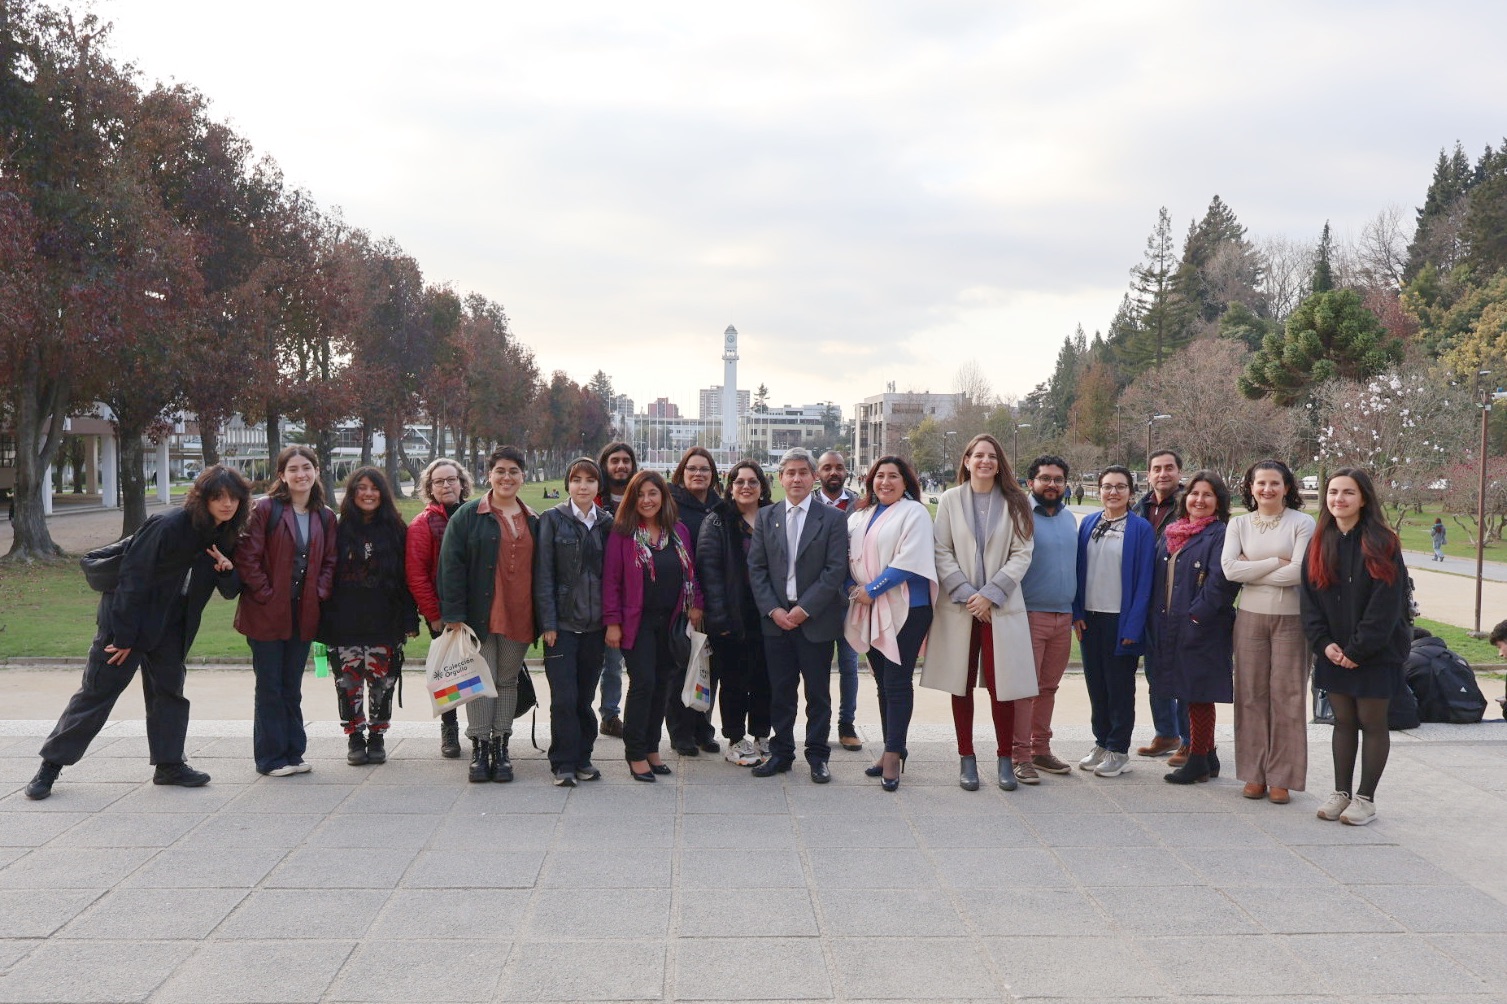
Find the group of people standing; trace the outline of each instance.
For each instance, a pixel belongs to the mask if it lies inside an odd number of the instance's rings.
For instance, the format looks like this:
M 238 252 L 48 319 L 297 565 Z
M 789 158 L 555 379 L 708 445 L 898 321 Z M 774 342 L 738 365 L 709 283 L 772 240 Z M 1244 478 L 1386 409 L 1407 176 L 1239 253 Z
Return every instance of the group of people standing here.
M 300 686 L 312 642 L 327 644 L 351 765 L 381 763 L 405 641 L 419 631 L 474 631 L 498 693 L 465 704 L 471 782 L 513 780 L 508 744 L 517 707 L 533 700 L 523 657 L 541 639 L 550 694 L 550 775 L 562 787 L 601 778 L 592 758 L 598 734 L 622 736 L 628 773 L 646 783 L 672 772 L 660 752 L 664 732 L 680 756 L 722 752 L 710 714 L 683 704 L 689 626 L 708 635 L 725 758 L 764 778 L 791 771 L 797 759 L 795 728 L 804 695 L 805 727 L 800 753 L 814 783 L 831 780 L 831 663 L 839 662 L 838 743 L 861 749 L 854 724 L 858 653 L 865 655 L 875 680 L 884 750 L 866 772 L 895 792 L 905 765 L 917 663 L 927 645 L 920 685 L 950 693 L 964 790 L 981 787 L 973 738 L 974 690 L 986 690 L 996 739 L 997 785 L 1006 791 L 1072 770 L 1051 748 L 1054 702 L 1076 636 L 1081 650 L 1095 745 L 1077 766 L 1105 778 L 1129 769 L 1138 662 L 1144 657 L 1156 735 L 1140 756 L 1172 755 L 1168 782 L 1187 785 L 1220 775 L 1214 706 L 1234 703 L 1235 769 L 1245 796 L 1283 804 L 1306 783 L 1306 701 L 1310 666 L 1334 708 L 1335 792 L 1318 812 L 1324 818 L 1366 824 L 1387 754 L 1386 710 L 1407 653 L 1406 572 L 1366 472 L 1346 467 L 1331 477 L 1317 523 L 1306 514 L 1291 470 L 1278 459 L 1253 464 L 1240 487 L 1247 514 L 1231 517 L 1231 491 L 1215 471 L 1184 474 L 1173 450 L 1150 457 L 1150 492 L 1133 502 L 1134 475 L 1119 465 L 1098 472 L 1100 509 L 1080 521 L 1068 508 L 1070 467 L 1060 456 L 1038 456 L 1019 482 L 994 436 L 972 437 L 933 520 L 911 466 L 897 455 L 879 458 L 852 495 L 842 455 L 790 449 L 779 463 L 780 503 L 758 462 L 738 461 L 721 479 L 710 452 L 691 447 L 670 477 L 639 468 L 628 443 L 569 464 L 563 501 L 539 515 L 520 501 L 526 458 L 513 446 L 493 451 L 479 497 L 463 464 L 442 457 L 418 478 L 425 509 L 405 527 L 381 471 L 363 466 L 347 479 L 338 521 L 324 500 L 315 453 L 299 445 L 282 450 L 266 497 L 252 504 L 249 483 L 231 467 L 213 466 L 198 477 L 183 507 L 148 521 L 125 554 L 119 587 L 105 596 L 84 682 L 45 745 L 28 797 L 46 798 L 62 767 L 78 761 L 137 667 L 142 669 L 155 782 L 195 786 L 210 780 L 185 762 L 184 657 L 211 591 L 239 597 L 235 626 L 249 639 L 255 676 L 255 768 L 274 778 L 308 771 Z M 442 755 L 463 755 L 453 711 L 441 721 Z

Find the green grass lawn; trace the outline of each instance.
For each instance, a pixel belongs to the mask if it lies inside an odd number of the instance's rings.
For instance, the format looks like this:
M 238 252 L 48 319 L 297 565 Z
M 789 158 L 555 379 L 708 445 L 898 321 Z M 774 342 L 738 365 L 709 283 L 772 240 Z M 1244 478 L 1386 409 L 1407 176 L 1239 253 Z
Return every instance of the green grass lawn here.
M 1448 556 L 1473 559 L 1476 554 L 1476 548 L 1466 530 L 1454 523 L 1449 515 L 1444 513 L 1441 505 L 1424 506 L 1422 513 L 1409 512 L 1404 519 L 1399 535 L 1406 550 L 1432 552 L 1430 529 L 1436 517 L 1442 517 L 1446 528 L 1447 543 L 1443 552 Z M 1488 543 L 1484 550 L 1484 559 L 1507 561 L 1507 542 L 1493 541 Z M 1396 510 L 1388 510 L 1387 515 L 1392 525 L 1396 525 Z M 1317 512 L 1311 505 L 1308 510 L 1312 514 Z

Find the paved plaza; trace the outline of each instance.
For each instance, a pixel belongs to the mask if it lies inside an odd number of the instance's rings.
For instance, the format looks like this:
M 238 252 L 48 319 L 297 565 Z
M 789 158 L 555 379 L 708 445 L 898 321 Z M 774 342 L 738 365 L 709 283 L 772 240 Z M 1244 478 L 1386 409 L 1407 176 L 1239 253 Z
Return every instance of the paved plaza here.
M 1431 726 L 1396 737 L 1374 825 L 1354 829 L 1314 818 L 1328 768 L 1326 729 L 1312 728 L 1311 790 L 1284 807 L 1240 798 L 1227 727 L 1220 729 L 1226 776 L 1188 789 L 1163 784 L 1164 763 L 1138 759 L 1123 778 L 1047 777 L 1036 789 L 960 791 L 948 725 L 919 724 L 900 791 L 889 795 L 861 773 L 870 753 L 834 752 L 834 783 L 816 787 L 802 771 L 763 781 L 716 758 L 668 759 L 676 773 L 652 785 L 630 781 L 615 739 L 598 745 L 605 779 L 570 790 L 550 786 L 543 757 L 515 736 L 519 780 L 509 785 L 464 783 L 465 762 L 440 760 L 432 723 L 396 723 L 388 765 L 350 768 L 336 724 L 311 726 L 310 775 L 258 778 L 249 761 L 249 722 L 196 721 L 189 754 L 215 781 L 198 791 L 152 786 L 140 721 L 113 722 L 79 766 L 65 770 L 50 800 L 29 803 L 22 794 L 48 721 L 0 722 L 0 1002 L 729 1001 L 1104 1001 L 1507 1002 L 1507 853 L 1507 726 L 1499 720 L 1475 726 Z M 1060 752 L 1080 755 L 1087 730 L 1063 729 Z

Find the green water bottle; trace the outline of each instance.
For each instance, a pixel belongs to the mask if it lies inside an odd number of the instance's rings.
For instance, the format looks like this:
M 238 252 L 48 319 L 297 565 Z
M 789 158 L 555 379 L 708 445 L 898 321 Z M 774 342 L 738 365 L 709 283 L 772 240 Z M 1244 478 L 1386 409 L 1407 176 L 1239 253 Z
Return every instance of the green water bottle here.
M 312 646 L 316 678 L 323 678 L 330 676 L 330 667 L 327 647 L 322 643 L 314 642 Z

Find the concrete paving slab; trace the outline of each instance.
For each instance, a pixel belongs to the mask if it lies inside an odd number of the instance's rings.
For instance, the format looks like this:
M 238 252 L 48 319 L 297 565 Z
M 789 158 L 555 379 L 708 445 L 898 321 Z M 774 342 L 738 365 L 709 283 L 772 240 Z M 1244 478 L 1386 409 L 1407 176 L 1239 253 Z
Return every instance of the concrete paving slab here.
M 1395 886 L 1358 885 L 1355 892 L 1411 931 L 1429 933 L 1507 933 L 1507 905 L 1476 889 L 1454 885 L 1444 886 L 1399 885 Z M 1507 966 L 1507 955 L 1500 960 Z
M 6 889 L 0 891 L 0 939 L 24 939 L 47 938 L 106 893 L 106 889 L 51 889 L 43 896 L 32 890 Z
M 358 854 L 349 849 L 320 846 L 306 846 L 290 851 L 274 871 L 265 879 L 265 885 L 270 888 L 323 889 L 391 889 L 396 887 L 418 852 L 416 848 L 362 848 Z
M 1378 992 L 1443 995 L 1486 992 L 1493 990 L 1477 977 L 1423 940 L 1408 934 L 1315 934 L 1294 936 L 1285 941 L 1294 954 L 1319 975 L 1319 988 L 1331 991 L 1348 991 L 1357 996 Z M 1354 985 L 1359 978 L 1366 980 L 1362 986 Z
M 591 965 L 580 965 L 583 944 L 529 943 L 515 945 L 501 979 L 498 999 L 509 1001 L 531 1000 L 554 1001 L 631 1001 L 663 999 L 666 973 L 666 946 L 663 940 L 596 942 L 590 944 Z
M 31 812 L 73 812 L 93 813 L 105 808 L 135 790 L 138 785 L 111 783 L 85 783 L 73 784 L 67 780 L 66 767 L 49 798 L 39 801 L 28 800 L 20 791 L 21 785 L 17 785 L 10 794 L 0 799 L 0 813 L 21 810 Z
M 967 938 L 829 938 L 839 983 L 844 995 L 879 1000 L 927 1001 L 997 995 L 1001 989 L 990 966 L 987 953 L 980 942 Z
M 127 940 L 140 938 L 149 933 L 153 939 L 205 939 L 247 895 L 247 890 L 231 889 L 134 889 L 118 888 L 106 894 L 57 933 L 57 937 L 84 940 Z
M 1124 933 L 1152 933 L 1162 936 L 1235 935 L 1261 933 L 1261 928 L 1233 901 L 1219 890 L 1197 886 L 1105 887 L 1091 889 L 1092 896 Z
M 813 938 L 762 938 L 736 942 L 720 939 L 680 938 L 674 944 L 675 965 L 673 973 L 674 998 L 686 1001 L 794 1000 L 824 1000 L 833 997 L 832 986 L 820 941 Z
M 0 1002 L 79 1004 L 86 1002 L 139 1002 L 168 977 L 184 955 L 193 950 L 197 942 L 139 941 L 78 941 L 53 939 L 30 953 L 0 978 Z
M 482 856 L 486 859 L 485 867 L 476 868 L 477 851 L 427 850 L 419 852 L 403 878 L 403 885 L 408 888 L 498 889 L 513 888 L 533 888 L 537 883 L 546 852 L 538 848 L 512 848 L 488 854 L 483 844 Z
M 1201 884 L 1199 876 L 1175 856 L 1170 849 L 1155 847 L 1129 849 L 1094 847 L 1067 847 L 1056 850 L 1058 855 L 1077 881 L 1086 886 L 1181 886 Z
M 1000 848 L 1005 847 L 1040 848 L 1042 844 L 1035 830 L 1021 817 L 1012 813 L 983 814 L 963 816 L 919 816 L 913 811 L 908 813 L 912 830 L 917 836 L 922 846 L 930 848 Z
M 672 816 L 627 815 L 615 818 L 603 815 L 584 815 L 570 819 L 569 823 L 556 829 L 554 837 L 555 847 L 559 850 L 597 852 L 604 847 L 669 848 L 675 845 L 676 819 Z
M 1031 817 L 1028 824 L 1044 845 L 1058 847 L 1116 847 L 1127 848 L 1150 847 L 1158 842 L 1154 834 L 1139 823 L 1135 817 L 1123 812 L 1100 813 L 1066 813 L 1044 814 Z
M 168 847 L 209 817 L 203 814 L 183 813 L 136 813 L 111 811 L 89 817 L 52 842 L 52 847 Z
M 836 937 L 962 937 L 969 933 L 952 896 L 933 888 L 915 889 L 872 888 L 868 889 L 819 889 L 817 895 L 824 933 Z
M 794 850 L 760 849 L 689 848 L 680 850 L 676 884 L 682 889 L 722 890 L 804 888 L 808 884 L 799 855 Z
M 818 889 L 919 889 L 936 887 L 936 875 L 931 858 L 927 853 L 917 849 L 879 848 L 862 851 L 847 848 L 815 847 L 806 851 L 812 880 Z
M 178 848 L 174 847 L 158 852 L 147 865 L 133 874 L 123 885 L 135 888 L 248 888 L 256 886 L 289 852 L 288 848 L 274 847 L 206 847 Z
M 1307 1000 L 1316 989 L 1325 989 L 1334 982 L 1327 981 L 1293 954 L 1279 941 L 1263 947 L 1261 952 L 1250 952 L 1248 937 L 1169 937 L 1165 938 L 1141 938 L 1137 944 L 1140 953 L 1150 959 L 1160 978 L 1178 995 L 1208 994 L 1230 999 L 1257 987 L 1267 995 L 1285 994 L 1300 1000 Z
M 1158 968 L 1140 951 L 1132 938 L 1085 934 L 1075 938 L 1021 937 L 990 938 L 985 940 L 995 968 L 1012 993 L 1020 997 L 1059 996 L 1121 1001 L 1142 998 L 1166 1001 L 1172 990 Z
M 217 940 L 294 939 L 359 939 L 365 934 L 390 895 L 386 890 L 358 889 L 268 889 L 254 890 L 242 900 L 231 915 L 215 929 L 214 935 Z
M 558 815 L 534 814 L 504 814 L 467 811 L 450 813 L 440 818 L 439 825 L 429 843 L 429 850 L 461 850 L 503 839 L 512 850 L 548 848 L 555 840 L 559 819 Z
M 410 848 L 417 850 L 427 846 L 443 816 L 435 814 L 346 813 L 342 811 L 331 816 L 305 837 L 306 846 L 318 848 Z
M 350 941 L 230 941 L 207 943 L 173 973 L 172 977 L 153 996 L 153 1004 L 300 1004 L 318 1004 L 357 944 Z
M 1021 934 L 1042 937 L 1077 937 L 1087 932 L 1105 932 L 1110 922 L 1102 907 L 1082 890 L 1074 888 L 965 889 L 952 891 L 974 932 L 982 936 L 1007 936 Z
M 50 846 L 29 851 L 22 857 L 0 870 L 0 889 L 58 889 L 107 888 L 120 882 L 137 870 L 158 852 L 152 848 L 137 848 L 89 847 L 83 848 L 55 847 Z
M 174 845 L 181 850 L 197 846 L 231 848 L 260 847 L 279 847 L 291 849 L 301 844 L 316 827 L 325 822 L 327 817 L 323 814 L 297 813 L 278 814 L 233 812 L 226 810 L 209 817 Z
M 671 886 L 673 855 L 672 848 L 623 846 L 608 854 L 593 853 L 575 849 L 557 849 L 549 852 L 538 884 L 543 888 L 595 889 L 622 888 L 667 888 Z
M 782 889 L 738 889 L 732 897 L 720 890 L 680 889 L 676 894 L 678 909 L 678 931 L 683 936 L 728 938 L 740 941 L 769 937 L 810 937 L 819 934 L 811 893 L 805 888 Z
M 350 957 L 336 982 L 329 988 L 324 999 L 335 1004 L 342 1002 L 490 1002 L 498 1000 L 496 988 L 507 957 L 507 946 L 488 941 L 446 940 L 440 941 L 375 941 L 364 944 Z
M 1275 934 L 1356 933 L 1384 933 L 1404 930 L 1402 925 L 1360 897 L 1343 888 L 1332 887 L 1319 895 L 1302 895 L 1291 887 L 1281 888 L 1231 888 L 1224 890 L 1225 894 L 1249 914 L 1265 930 Z
M 611 888 L 595 889 L 573 888 L 540 888 L 536 892 L 519 936 L 530 941 L 548 941 L 664 937 L 670 930 L 672 894 L 670 888 Z
M 1068 886 L 1077 884 L 1053 852 L 1044 848 L 1000 849 L 949 848 L 932 850 L 929 854 L 944 885 L 959 889 L 981 888 L 988 889 L 1003 889 Z

